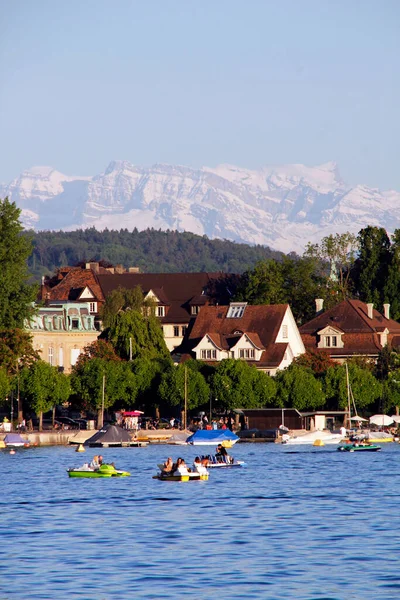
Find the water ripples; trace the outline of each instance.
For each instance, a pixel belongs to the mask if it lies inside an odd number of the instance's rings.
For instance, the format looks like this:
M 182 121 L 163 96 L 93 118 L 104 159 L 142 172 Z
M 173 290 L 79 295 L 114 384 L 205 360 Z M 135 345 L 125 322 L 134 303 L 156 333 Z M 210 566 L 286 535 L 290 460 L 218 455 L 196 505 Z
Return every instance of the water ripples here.
M 186 599 L 207 600 L 224 596 L 257 600 L 283 597 L 298 600 L 394 600 L 400 597 L 399 541 L 400 505 L 398 494 L 400 479 L 400 445 L 390 444 L 377 454 L 346 454 L 336 452 L 336 447 L 288 449 L 284 446 L 240 444 L 234 448 L 233 454 L 249 463 L 245 469 L 211 472 L 210 481 L 184 484 L 162 482 L 152 479 L 157 464 L 172 452 L 173 457 L 183 454 L 189 462 L 197 454 L 194 448 L 156 447 L 104 450 L 105 459 L 132 473 L 131 478 L 95 480 L 69 479 L 65 470 L 84 461 L 72 448 L 36 448 L 18 451 L 13 457 L 6 452 L 0 453 L 0 466 L 2 470 L 0 568 L 0 600 L 67 600 Z M 88 451 L 85 460 L 96 453 Z

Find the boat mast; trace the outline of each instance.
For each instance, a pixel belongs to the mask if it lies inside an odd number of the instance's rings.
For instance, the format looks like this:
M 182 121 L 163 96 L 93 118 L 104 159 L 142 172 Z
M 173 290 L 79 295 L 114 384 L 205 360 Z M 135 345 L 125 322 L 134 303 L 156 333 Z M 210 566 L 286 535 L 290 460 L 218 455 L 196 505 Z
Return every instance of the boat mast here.
M 187 424 L 187 368 L 185 365 L 184 374 L 185 375 L 184 382 L 184 399 L 185 403 L 184 408 L 184 421 L 183 426 L 184 424 L 184 430 L 186 430 Z
M 346 380 L 347 386 L 348 406 L 348 426 L 350 430 L 351 420 L 351 399 L 350 390 L 349 375 L 347 362 L 345 363 L 346 371 Z

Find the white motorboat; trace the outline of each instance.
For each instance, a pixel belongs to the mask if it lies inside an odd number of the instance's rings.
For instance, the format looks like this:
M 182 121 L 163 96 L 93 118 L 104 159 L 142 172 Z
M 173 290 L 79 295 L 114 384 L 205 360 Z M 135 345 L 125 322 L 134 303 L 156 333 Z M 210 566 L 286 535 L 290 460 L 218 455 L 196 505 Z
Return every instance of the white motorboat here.
M 298 445 L 309 444 L 313 445 L 315 442 L 320 441 L 324 444 L 338 444 L 343 438 L 342 434 L 338 433 L 331 433 L 330 431 L 326 431 L 316 430 L 318 431 L 308 432 L 304 433 L 297 436 L 287 436 L 287 440 L 283 440 L 283 443 L 291 445 Z

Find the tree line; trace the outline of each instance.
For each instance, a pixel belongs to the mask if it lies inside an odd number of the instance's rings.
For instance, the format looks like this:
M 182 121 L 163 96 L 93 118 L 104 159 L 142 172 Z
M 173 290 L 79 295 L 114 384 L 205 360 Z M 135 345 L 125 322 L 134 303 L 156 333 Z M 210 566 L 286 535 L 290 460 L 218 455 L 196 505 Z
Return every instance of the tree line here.
M 29 318 L 37 288 L 29 283 L 28 262 L 31 258 L 34 241 L 21 229 L 19 208 L 7 199 L 0 201 L 0 387 L 0 404 L 13 394 L 19 398 L 19 419 L 24 410 L 41 415 L 55 405 L 67 402 L 79 410 L 96 411 L 103 400 L 103 381 L 105 381 L 104 408 L 140 408 L 148 412 L 169 413 L 183 406 L 186 379 L 189 411 L 207 408 L 211 399 L 215 410 L 269 406 L 293 407 L 302 410 L 343 408 L 347 400 L 344 367 L 330 361 L 323 353 L 304 355 L 273 378 L 242 361 L 225 360 L 212 367 L 193 359 L 175 367 L 166 347 L 159 322 L 154 315 L 154 306 L 145 302 L 141 290 L 117 290 L 107 298 L 102 317 L 105 327 L 100 339 L 80 356 L 70 376 L 65 375 L 43 361 L 33 349 L 30 336 L 23 328 L 24 319 Z M 395 231 L 391 240 L 384 229 L 368 226 L 356 236 L 346 234 L 326 236 L 319 244 L 309 245 L 301 258 L 294 255 L 262 258 L 253 266 L 246 269 L 234 296 L 254 304 L 289 302 L 299 324 L 314 315 L 314 298 L 324 298 L 328 307 L 347 297 L 357 297 L 381 309 L 384 302 L 390 302 L 393 318 L 400 319 L 399 293 L 400 289 L 399 247 L 400 231 Z M 385 346 L 376 365 L 361 359 L 348 361 L 350 377 L 358 408 L 370 411 L 391 411 L 400 403 L 398 386 L 400 382 L 399 357 L 396 350 Z M 177 245 L 182 234 L 166 232 L 164 242 L 174 237 Z M 74 232 L 79 239 L 86 232 Z M 151 235 L 144 231 L 150 244 Z M 153 232 L 163 238 L 164 232 Z M 104 232 L 112 237 L 116 232 Z M 92 230 L 93 237 L 101 234 Z
M 29 269 L 36 281 L 39 281 L 42 275 L 48 275 L 61 266 L 71 266 L 84 262 L 104 260 L 111 264 L 123 264 L 126 268 L 130 266 L 139 267 L 142 272 L 148 273 L 163 272 L 214 272 L 221 271 L 241 274 L 244 270 L 251 268 L 260 260 L 271 258 L 278 259 L 282 254 L 260 245 L 251 246 L 224 240 L 212 239 L 188 232 L 166 231 L 147 229 L 143 231 L 122 229 L 118 231 L 107 229 L 101 232 L 93 228 L 69 232 L 57 231 L 26 232 L 26 236 L 31 240 L 33 247 L 28 263 Z

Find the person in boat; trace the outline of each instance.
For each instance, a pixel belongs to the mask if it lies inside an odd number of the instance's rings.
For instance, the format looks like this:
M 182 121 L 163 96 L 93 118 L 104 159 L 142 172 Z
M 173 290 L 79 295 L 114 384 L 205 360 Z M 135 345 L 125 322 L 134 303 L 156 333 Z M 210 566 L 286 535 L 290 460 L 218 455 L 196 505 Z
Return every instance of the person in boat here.
M 229 457 L 228 453 L 226 449 L 222 444 L 218 444 L 217 448 L 216 449 L 216 453 L 217 461 L 220 462 L 229 462 Z
M 202 465 L 202 463 L 200 457 L 196 456 L 194 460 L 193 465 L 194 470 L 197 471 L 199 467 L 203 466 Z
M 196 457 L 193 464 L 193 470 L 198 473 L 203 474 L 207 474 L 207 466 L 205 465 L 203 465 L 202 460 L 198 457 Z
M 100 455 L 95 455 L 92 460 L 90 464 L 90 467 L 95 470 L 99 469 L 100 467 L 103 463 L 103 457 Z
M 201 459 L 201 465 L 206 468 L 208 467 L 210 461 L 208 457 L 207 456 L 203 456 Z
M 174 474 L 187 474 L 188 470 L 185 462 L 183 458 L 178 458 L 177 461 L 174 466 L 172 472 Z
M 170 474 L 172 471 L 174 466 L 173 461 L 171 457 L 168 457 L 166 461 L 164 462 L 162 472 L 165 474 Z

